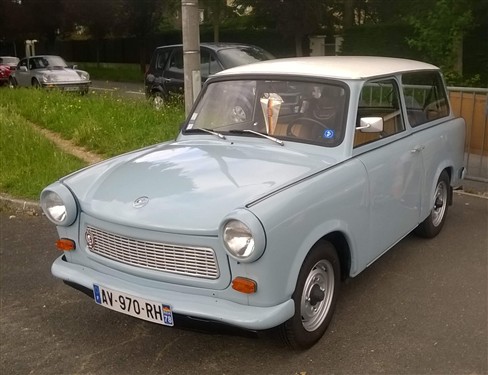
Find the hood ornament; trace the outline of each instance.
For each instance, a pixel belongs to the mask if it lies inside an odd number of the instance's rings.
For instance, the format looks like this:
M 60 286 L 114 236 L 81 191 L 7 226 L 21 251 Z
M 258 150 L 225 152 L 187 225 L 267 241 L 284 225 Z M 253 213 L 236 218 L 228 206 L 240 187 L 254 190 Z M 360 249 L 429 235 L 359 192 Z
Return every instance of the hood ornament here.
M 145 206 L 146 206 L 149 201 L 149 199 L 147 196 L 144 196 L 140 197 L 135 200 L 134 199 L 133 206 L 135 208 L 141 208 Z

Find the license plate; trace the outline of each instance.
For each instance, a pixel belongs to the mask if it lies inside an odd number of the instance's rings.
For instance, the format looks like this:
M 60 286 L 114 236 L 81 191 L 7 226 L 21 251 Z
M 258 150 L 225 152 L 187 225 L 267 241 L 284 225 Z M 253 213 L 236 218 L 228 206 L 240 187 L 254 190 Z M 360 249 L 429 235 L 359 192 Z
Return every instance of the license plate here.
M 80 89 L 77 87 L 65 87 L 64 90 L 67 91 L 77 91 Z
M 100 305 L 113 310 L 141 319 L 155 323 L 170 326 L 174 326 L 173 316 L 171 306 L 157 302 L 148 300 L 123 293 L 95 284 L 94 283 L 93 288 L 95 302 Z

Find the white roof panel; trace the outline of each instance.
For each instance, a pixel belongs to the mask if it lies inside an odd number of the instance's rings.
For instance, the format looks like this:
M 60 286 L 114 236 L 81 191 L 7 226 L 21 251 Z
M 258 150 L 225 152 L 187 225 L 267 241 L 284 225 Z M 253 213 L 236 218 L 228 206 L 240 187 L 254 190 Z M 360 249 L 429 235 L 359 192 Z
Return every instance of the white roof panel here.
M 361 79 L 394 74 L 399 72 L 403 72 L 425 70 L 438 70 L 439 68 L 433 65 L 427 63 L 406 59 L 383 57 L 361 56 L 320 56 L 316 57 L 308 57 L 290 58 L 270 60 L 248 65 L 240 66 L 222 71 L 217 75 L 244 74 L 295 74 L 307 76 L 314 76 L 328 78 L 353 79 Z

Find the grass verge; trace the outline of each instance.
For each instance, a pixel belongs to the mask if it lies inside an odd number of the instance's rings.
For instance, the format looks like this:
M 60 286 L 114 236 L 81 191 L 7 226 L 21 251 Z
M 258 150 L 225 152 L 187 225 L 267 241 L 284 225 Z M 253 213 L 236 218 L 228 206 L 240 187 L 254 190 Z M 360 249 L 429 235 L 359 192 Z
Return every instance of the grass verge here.
M 178 103 L 168 107 L 163 111 L 154 111 L 146 101 L 134 101 L 117 98 L 94 95 L 81 96 L 54 91 L 23 89 L 10 90 L 3 87 L 0 91 L 0 124 L 1 128 L 0 153 L 1 162 L 0 179 L 0 191 L 21 198 L 37 199 L 42 188 L 65 175 L 84 166 L 82 161 L 64 153 L 35 130 L 30 123 L 34 123 L 43 128 L 48 129 L 79 146 L 103 156 L 108 157 L 171 139 L 177 135 L 179 126 L 184 119 L 184 110 L 182 105 Z
M 136 64 L 99 63 L 78 63 L 77 65 L 79 69 L 85 70 L 89 73 L 92 80 L 98 80 L 122 82 L 129 82 L 140 83 L 144 81 L 144 74 L 141 70 L 140 65 Z
M 59 151 L 56 146 L 32 128 L 25 119 L 11 111 L 9 107 L 2 104 L 0 108 L 0 158 L 2 165 L 0 173 L 0 190 L 13 196 L 38 200 L 41 189 L 62 176 L 85 166 L 84 162 L 70 155 Z
M 104 156 L 108 157 L 173 138 L 177 135 L 180 125 L 184 119 L 184 110 L 182 104 L 176 104 L 166 107 L 164 111 L 154 111 L 147 102 L 143 101 L 115 98 L 110 96 L 90 95 L 84 96 L 68 94 L 57 91 L 49 91 L 26 89 L 6 90 L 0 90 L 0 105 L 7 106 L 26 119 L 42 127 L 58 133 L 65 139 L 70 140 L 77 145 Z

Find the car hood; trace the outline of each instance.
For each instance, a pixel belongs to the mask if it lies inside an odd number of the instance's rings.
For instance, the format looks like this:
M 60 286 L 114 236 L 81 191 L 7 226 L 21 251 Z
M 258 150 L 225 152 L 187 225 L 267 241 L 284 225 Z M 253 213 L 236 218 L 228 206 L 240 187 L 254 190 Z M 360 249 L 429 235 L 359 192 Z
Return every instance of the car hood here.
M 67 177 L 62 181 L 75 194 L 82 210 L 89 215 L 115 223 L 175 233 L 215 235 L 221 221 L 228 213 L 288 184 L 334 165 L 336 161 L 326 156 L 306 154 L 273 144 L 268 146 L 240 145 L 223 142 L 196 142 L 183 141 L 163 144 L 130 154 L 124 155 L 93 166 Z
M 80 76 L 77 72 L 77 71 L 70 68 L 56 67 L 54 68 L 49 68 L 37 70 L 37 72 L 41 74 L 45 74 L 55 78 L 56 81 L 79 81 L 81 80 Z

